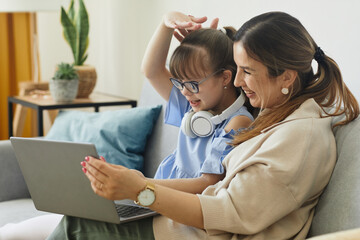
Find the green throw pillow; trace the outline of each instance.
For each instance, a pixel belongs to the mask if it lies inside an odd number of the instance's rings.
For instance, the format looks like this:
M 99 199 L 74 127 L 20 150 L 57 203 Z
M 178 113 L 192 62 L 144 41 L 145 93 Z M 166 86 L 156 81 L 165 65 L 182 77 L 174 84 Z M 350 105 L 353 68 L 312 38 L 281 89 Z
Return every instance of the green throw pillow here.
M 94 112 L 76 111 L 60 111 L 54 123 L 49 132 L 45 137 L 46 139 L 79 142 L 87 142 L 95 144 L 99 156 L 103 156 L 108 162 L 125 166 L 129 168 L 136 169 L 142 171 L 143 165 L 143 155 L 147 139 L 152 132 L 153 126 L 156 122 L 161 110 L 161 105 L 153 107 L 139 107 L 128 109 L 124 109 L 113 111 Z

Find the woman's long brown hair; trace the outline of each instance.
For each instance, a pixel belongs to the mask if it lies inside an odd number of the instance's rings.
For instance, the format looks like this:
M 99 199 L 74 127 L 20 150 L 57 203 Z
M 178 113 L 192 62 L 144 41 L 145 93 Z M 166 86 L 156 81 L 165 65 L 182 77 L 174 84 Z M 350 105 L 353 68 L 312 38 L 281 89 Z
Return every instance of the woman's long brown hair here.
M 359 104 L 344 82 L 339 68 L 335 61 L 324 53 L 317 45 L 313 39 L 300 22 L 295 18 L 283 12 L 270 12 L 255 17 L 246 22 L 237 32 L 235 36 L 235 44 L 241 43 L 250 57 L 262 63 L 267 67 L 270 80 L 282 74 L 287 69 L 297 71 L 297 77 L 289 92 L 287 100 L 269 111 L 263 111 L 255 120 L 249 128 L 234 137 L 233 145 L 237 145 L 260 134 L 262 130 L 274 124 L 282 121 L 297 109 L 306 100 L 312 98 L 321 106 L 327 116 L 334 116 L 345 115 L 344 119 L 334 125 L 334 127 L 346 124 L 359 116 Z M 312 61 L 317 53 L 318 71 L 313 74 Z

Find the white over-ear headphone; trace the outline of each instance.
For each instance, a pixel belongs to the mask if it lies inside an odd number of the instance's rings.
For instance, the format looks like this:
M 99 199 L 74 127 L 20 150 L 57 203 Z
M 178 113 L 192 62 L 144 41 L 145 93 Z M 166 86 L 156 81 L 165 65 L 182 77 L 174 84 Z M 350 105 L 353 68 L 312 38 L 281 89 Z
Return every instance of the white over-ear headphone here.
M 191 110 L 185 114 L 182 120 L 181 125 L 181 129 L 184 134 L 192 138 L 198 137 L 205 137 L 209 136 L 214 132 L 215 126 L 219 124 L 236 112 L 245 102 L 245 97 L 242 91 L 240 95 L 233 104 L 226 109 L 219 115 L 213 116 L 210 112 L 204 111 L 195 112 Z

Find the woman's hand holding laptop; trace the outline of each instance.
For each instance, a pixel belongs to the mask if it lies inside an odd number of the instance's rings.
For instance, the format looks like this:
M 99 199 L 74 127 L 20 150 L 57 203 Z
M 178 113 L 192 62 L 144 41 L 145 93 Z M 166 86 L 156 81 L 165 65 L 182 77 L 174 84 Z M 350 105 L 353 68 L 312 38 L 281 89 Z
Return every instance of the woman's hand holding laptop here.
M 88 155 L 81 164 L 83 167 L 83 171 L 90 181 L 93 191 L 100 196 L 112 200 L 131 199 L 135 201 L 137 200 L 137 195 L 146 185 L 146 179 L 142 173 L 138 171 L 126 168 L 124 166 L 107 163 L 103 157 L 99 159 L 94 158 Z

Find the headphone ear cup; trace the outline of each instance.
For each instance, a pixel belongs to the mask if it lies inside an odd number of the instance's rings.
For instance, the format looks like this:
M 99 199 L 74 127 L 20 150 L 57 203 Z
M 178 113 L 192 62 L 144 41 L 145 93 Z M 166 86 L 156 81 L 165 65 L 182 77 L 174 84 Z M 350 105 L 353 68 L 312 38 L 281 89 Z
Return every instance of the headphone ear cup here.
M 193 116 L 191 118 L 191 122 L 190 124 L 192 132 L 197 136 L 202 137 L 206 137 L 210 135 L 214 132 L 215 126 L 211 118 L 214 116 L 209 112 L 205 111 L 200 111 L 193 114 Z
M 192 111 L 186 112 L 182 120 L 181 125 L 181 129 L 184 134 L 189 137 L 193 138 L 197 137 L 196 136 L 193 132 L 191 128 L 191 122 L 192 116 L 196 113 Z

